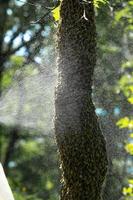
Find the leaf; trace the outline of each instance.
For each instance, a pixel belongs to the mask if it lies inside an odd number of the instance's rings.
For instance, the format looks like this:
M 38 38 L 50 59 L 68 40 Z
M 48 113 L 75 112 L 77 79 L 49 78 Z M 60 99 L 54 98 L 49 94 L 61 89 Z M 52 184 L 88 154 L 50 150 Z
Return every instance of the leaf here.
M 127 68 L 133 68 L 133 60 L 129 60 L 131 61 L 127 61 L 122 64 L 122 68 L 124 69 Z
M 127 3 L 132 6 L 133 6 L 133 0 L 131 0 Z
M 128 98 L 128 102 L 132 104 L 133 104 L 133 97 L 129 97 L 131 98 Z
M 118 126 L 120 127 L 118 128 L 126 128 L 130 125 L 129 124 L 130 121 L 128 117 L 123 117 L 125 118 L 121 118 L 116 124 Z
M 60 19 L 60 6 L 59 6 L 52 11 L 54 19 L 56 20 L 54 21 L 59 21 Z
M 54 185 L 50 180 L 47 180 L 46 185 L 46 189 L 49 190 L 53 189 Z
M 133 129 L 133 120 L 130 120 L 128 126 L 129 129 Z
M 60 0 L 60 2 L 58 6 L 53 10 L 52 11 L 53 16 L 55 20 L 55 21 L 59 21 L 60 19 L 60 9 L 62 0 Z
M 109 1 L 107 0 L 94 0 L 94 6 L 98 8 L 99 8 L 99 4 L 105 4 Z
M 130 133 L 129 137 L 130 135 L 130 138 L 133 138 L 133 133 Z
M 25 60 L 26 59 L 22 56 L 13 55 L 10 60 L 13 66 L 17 68 L 20 68 L 23 64 Z
M 133 189 L 130 187 L 124 187 L 122 192 L 123 192 L 124 195 L 128 195 L 133 196 Z
M 133 185 L 133 179 L 129 179 L 128 182 L 129 184 Z
M 133 155 L 133 143 L 129 143 L 125 145 L 125 150 L 131 155 Z
M 119 22 L 123 17 L 127 17 L 125 18 L 129 17 L 129 7 L 125 7 L 125 8 L 115 13 L 115 18 L 116 22 Z
M 133 93 L 133 86 L 131 85 L 127 87 L 129 88 L 128 89 Z

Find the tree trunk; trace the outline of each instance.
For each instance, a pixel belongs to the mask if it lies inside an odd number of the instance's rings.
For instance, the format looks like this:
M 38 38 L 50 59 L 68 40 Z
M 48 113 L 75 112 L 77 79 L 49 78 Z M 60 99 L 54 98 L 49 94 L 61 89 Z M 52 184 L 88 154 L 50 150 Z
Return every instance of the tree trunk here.
M 105 141 L 100 129 L 95 112 L 95 108 L 92 102 L 91 96 L 92 90 L 92 83 L 93 73 L 96 61 L 96 35 L 93 3 L 89 0 L 87 4 L 79 3 L 82 1 L 76 0 L 63 0 L 61 7 L 61 22 L 59 30 L 59 37 L 58 46 L 59 50 L 58 67 L 58 84 L 56 89 L 55 110 L 55 132 L 60 154 L 62 173 L 62 183 L 61 200 L 101 200 L 101 194 L 103 182 L 104 182 L 107 169 L 107 161 Z
M 7 10 L 9 1 L 4 1 L 4 0 L 1 2 L 0 0 L 0 50 L 2 49 L 4 34 L 6 21 L 7 15 Z M 1 54 L 1 50 L 0 52 Z
M 24 78 L 23 75 L 23 70 L 22 73 L 21 72 L 18 78 L 18 84 L 19 98 L 18 109 L 16 121 L 16 125 L 15 126 L 11 128 L 10 132 L 9 141 L 7 147 L 7 149 L 5 153 L 5 158 L 3 164 L 6 175 L 8 175 L 9 169 L 9 163 L 11 160 L 15 152 L 15 148 L 18 141 L 19 140 L 21 139 L 21 131 L 20 133 L 21 128 L 19 127 L 19 123 L 20 124 L 22 119 L 22 115 L 24 103 L 25 95 L 24 97 L 25 90 L 24 86 L 22 82 L 23 78 Z
M 10 132 L 11 136 L 10 135 L 8 146 L 5 154 L 5 158 L 3 164 L 3 165 L 6 175 L 8 175 L 8 172 L 9 166 L 8 166 L 12 156 L 14 153 L 16 143 L 19 137 L 19 128 L 17 127 L 13 127 L 15 128 L 12 128 Z
M 3 46 L 4 38 L 5 28 L 7 17 L 7 10 L 9 1 L 5 0 L 7 1 L 2 0 L 4 1 L 1 0 L 0 3 L 0 98 L 2 94 L 2 80 L 4 68 L 5 59 L 2 55 L 3 51 Z M 1 162 L 2 154 L 1 156 L 2 152 L 2 142 L 0 139 L 0 160 Z M 0 133 L 2 128 L 1 124 L 0 123 Z
M 9 0 L 7 1 L 8 0 L 4 1 L 5 0 L 1 1 L 0 2 L 0 97 L 2 93 L 2 79 L 4 68 L 4 64 L 5 60 L 3 56 L 2 57 L 3 49 L 3 45 L 4 39 L 5 29 L 7 17 L 7 12 Z

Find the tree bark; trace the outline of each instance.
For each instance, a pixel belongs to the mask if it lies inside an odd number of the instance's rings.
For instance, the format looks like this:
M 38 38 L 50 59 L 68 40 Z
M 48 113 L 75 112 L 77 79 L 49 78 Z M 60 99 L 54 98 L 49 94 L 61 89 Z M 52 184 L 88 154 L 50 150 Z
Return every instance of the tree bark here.
M 18 84 L 19 98 L 18 109 L 16 121 L 16 125 L 15 126 L 11 128 L 10 132 L 9 141 L 7 147 L 7 149 L 5 153 L 5 158 L 3 164 L 6 175 L 8 175 L 9 171 L 9 163 L 11 160 L 15 152 L 15 148 L 17 143 L 21 138 L 21 127 L 19 125 L 21 122 L 22 117 L 22 113 L 23 109 L 25 96 L 24 97 L 25 89 L 25 88 L 23 84 L 22 85 L 23 75 L 23 71 L 19 74 L 18 79 Z
M 101 194 L 103 182 L 104 182 L 107 169 L 106 143 L 100 129 L 91 96 L 92 92 L 92 82 L 94 69 L 96 61 L 96 32 L 94 14 L 93 2 L 89 1 L 85 4 L 78 0 L 63 0 L 61 7 L 61 21 L 59 30 L 58 41 L 59 56 L 58 61 L 58 84 L 56 89 L 55 106 L 55 132 L 60 155 L 62 172 L 62 183 L 61 200 L 102 200 Z
M 5 154 L 5 158 L 3 164 L 3 165 L 6 175 L 8 175 L 8 174 L 9 170 L 8 172 L 9 167 L 10 166 L 8 166 L 12 156 L 14 153 L 16 142 L 18 141 L 19 135 L 19 128 L 17 127 L 13 127 L 15 128 L 12 128 L 10 132 L 11 136 L 10 135 L 8 146 Z
M 5 60 L 3 56 L 2 57 L 3 49 L 3 45 L 4 39 L 5 29 L 7 17 L 7 10 L 9 2 L 9 0 L 7 2 L 7 0 L 5 1 L 0 1 L 0 95 L 1 97 L 2 89 L 2 82 L 1 84 L 2 80 L 2 77 L 4 69 L 4 64 Z

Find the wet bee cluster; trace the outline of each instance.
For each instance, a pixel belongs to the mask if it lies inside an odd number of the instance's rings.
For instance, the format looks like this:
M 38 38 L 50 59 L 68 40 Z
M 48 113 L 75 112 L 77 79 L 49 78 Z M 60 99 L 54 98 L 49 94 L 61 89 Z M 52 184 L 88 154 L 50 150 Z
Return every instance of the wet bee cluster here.
M 92 102 L 91 96 L 92 92 L 92 85 L 93 73 L 96 61 L 96 35 L 93 4 L 87 5 L 86 12 L 86 16 L 87 20 L 82 17 L 83 13 L 83 6 L 79 2 L 79 0 L 63 0 L 61 8 L 61 22 L 58 35 L 59 36 L 58 45 L 59 54 L 58 61 L 58 84 L 56 89 L 55 102 L 55 131 L 56 139 L 59 150 L 62 173 L 62 181 L 61 179 L 62 188 L 60 198 L 62 200 L 101 200 L 101 193 L 107 170 L 107 166 L 106 143 L 98 123 L 97 117 L 95 113 L 95 108 Z

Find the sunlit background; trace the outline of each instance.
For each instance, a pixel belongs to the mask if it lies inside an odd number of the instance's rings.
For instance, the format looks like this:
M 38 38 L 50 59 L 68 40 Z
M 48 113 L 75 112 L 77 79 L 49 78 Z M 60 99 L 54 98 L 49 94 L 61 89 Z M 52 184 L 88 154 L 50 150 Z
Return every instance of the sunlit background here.
M 56 83 L 57 72 L 56 65 L 57 51 L 56 47 L 58 22 L 54 18 L 59 17 L 57 13 L 52 14 L 58 1 L 50 0 L 0 0 L 0 160 L 3 166 L 14 194 L 15 200 L 57 200 L 60 188 L 60 178 L 57 148 L 55 141 L 53 124 L 54 116 L 54 91 Z M 95 8 L 97 31 L 97 65 L 95 71 L 93 91 L 93 98 L 103 133 L 106 137 L 109 162 L 109 169 L 103 191 L 103 200 L 129 200 L 133 199 L 133 102 L 133 6 L 133 0 L 111 0 L 105 4 L 99 4 L 99 7 Z

